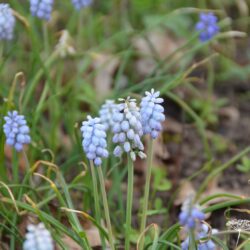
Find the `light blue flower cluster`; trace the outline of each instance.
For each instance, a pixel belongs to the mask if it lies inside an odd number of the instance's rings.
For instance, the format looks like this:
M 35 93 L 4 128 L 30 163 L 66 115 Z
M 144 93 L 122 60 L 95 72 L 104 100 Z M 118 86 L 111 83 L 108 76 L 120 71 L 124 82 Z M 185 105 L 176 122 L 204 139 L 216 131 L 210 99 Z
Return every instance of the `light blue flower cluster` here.
M 11 40 L 13 37 L 13 33 L 15 25 L 15 17 L 13 16 L 11 8 L 10 9 L 9 4 L 5 4 L 3 3 L 1 4 L 0 5 L 0 40 Z
M 200 31 L 200 35 L 199 37 L 202 42 L 208 41 L 209 40 L 213 38 L 219 31 L 219 27 L 217 24 L 217 17 L 211 12 L 209 13 L 201 13 L 200 16 L 199 22 L 197 23 L 195 27 L 197 31 Z
M 197 250 L 215 250 L 216 248 L 216 246 L 214 242 L 210 239 L 206 240 L 202 240 L 197 246 Z M 201 239 L 209 237 L 209 228 L 206 224 L 202 224 L 196 236 L 196 240 L 201 240 Z M 190 238 L 188 236 L 182 244 L 181 243 L 182 250 L 189 250 L 189 242 Z M 215 229 L 213 229 L 211 233 L 212 234 L 216 233 L 218 231 Z
M 181 213 L 180 213 L 179 217 L 179 221 L 181 225 L 186 227 L 188 229 L 193 229 L 198 225 L 199 225 L 201 221 L 205 219 L 205 214 L 201 211 L 197 205 L 193 205 L 192 203 L 192 199 L 187 199 L 183 204 Z
M 159 91 L 155 92 L 154 89 L 151 89 L 151 92 L 146 92 L 145 94 L 146 96 L 142 98 L 141 105 L 140 103 L 141 110 L 140 108 L 142 127 L 143 125 L 143 130 L 144 134 L 150 134 L 153 139 L 157 138 L 159 134 L 159 133 L 162 129 L 162 127 L 161 123 L 165 120 L 164 109 L 162 105 L 161 104 L 164 100 L 161 98 L 159 98 L 160 93 Z
M 27 231 L 28 231 L 25 236 L 26 239 L 25 240 L 23 244 L 23 250 L 53 250 L 54 248 L 53 241 L 50 233 L 45 227 L 43 223 L 39 223 L 38 225 L 30 225 L 27 227 Z
M 32 15 L 35 16 L 36 16 L 41 19 L 49 20 L 51 17 L 51 13 L 53 8 L 54 0 L 30 0 L 30 10 Z
M 141 158 L 145 158 L 145 154 L 143 153 L 144 147 L 141 141 L 141 136 L 143 135 L 143 131 L 141 121 L 141 116 L 138 108 L 136 104 L 136 100 L 129 97 L 125 100 L 120 98 L 120 101 L 124 102 L 119 105 L 119 112 L 115 112 L 113 115 L 113 120 L 115 123 L 111 131 L 114 133 L 113 139 L 113 143 L 118 144 L 115 148 L 113 153 L 116 157 L 120 157 L 123 152 L 129 153 L 132 160 L 136 160 L 136 154 L 138 154 Z
M 114 113 L 119 111 L 119 105 L 117 104 L 112 100 L 106 100 L 106 102 L 102 105 L 100 110 L 99 113 L 101 121 L 101 123 L 105 126 L 105 130 L 107 130 L 113 127 L 115 123 L 113 119 L 113 117 Z
M 81 10 L 79 9 L 85 8 L 92 4 L 93 0 L 72 0 L 72 4 L 73 4 L 76 10 Z
M 21 151 L 23 149 L 23 145 L 25 144 L 29 144 L 31 140 L 29 133 L 29 128 L 25 119 L 23 115 L 19 115 L 17 111 L 11 111 L 13 112 L 8 112 L 8 115 L 4 117 L 5 123 L 3 127 L 6 138 L 6 144 L 7 144 L 14 147 L 17 151 Z
M 87 117 L 88 120 L 83 122 L 82 125 L 81 130 L 83 138 L 82 145 L 88 159 L 93 161 L 96 166 L 100 166 L 102 163 L 102 158 L 107 158 L 108 156 L 108 152 L 106 149 L 107 146 L 106 137 L 105 127 L 101 122 L 100 118 L 93 118 L 90 116 Z

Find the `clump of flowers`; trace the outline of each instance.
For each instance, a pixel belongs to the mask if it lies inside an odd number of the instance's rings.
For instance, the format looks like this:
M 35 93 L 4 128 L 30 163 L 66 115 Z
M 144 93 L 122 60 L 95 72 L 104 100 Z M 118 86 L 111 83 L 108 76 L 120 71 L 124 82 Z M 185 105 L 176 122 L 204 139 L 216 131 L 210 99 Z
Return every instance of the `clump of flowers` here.
M 6 144 L 11 146 L 15 148 L 18 152 L 22 150 L 24 145 L 30 143 L 31 139 L 29 133 L 29 128 L 25 119 L 23 115 L 19 115 L 17 111 L 11 111 L 13 112 L 8 112 L 8 115 L 4 117 L 5 123 L 3 127 L 6 138 Z
M 54 0 L 30 0 L 30 10 L 32 15 L 37 17 L 41 19 L 49 20 L 51 17 L 51 13 L 53 8 Z
M 213 234 L 217 232 L 216 228 L 211 230 L 206 224 L 202 224 L 198 231 L 196 236 L 196 240 L 199 241 L 198 245 L 197 246 L 197 250 L 215 250 L 216 248 L 216 246 L 214 242 L 210 239 L 208 238 Z M 188 236 L 182 244 L 181 243 L 182 250 L 189 250 L 189 242 L 190 238 Z M 212 232 L 209 232 L 210 231 Z M 207 238 L 209 239 L 206 239 Z
M 141 136 L 143 135 L 143 131 L 141 121 L 141 116 L 138 108 L 136 104 L 136 100 L 129 97 L 125 100 L 120 98 L 120 101 L 124 102 L 119 105 L 119 112 L 115 112 L 113 116 L 113 120 L 115 123 L 112 129 L 113 134 L 114 132 L 113 141 L 114 143 L 119 144 L 115 148 L 113 153 L 116 157 L 120 157 L 123 152 L 129 153 L 132 160 L 136 160 L 136 154 L 138 154 L 141 158 L 145 158 L 147 156 L 143 153 L 144 147 L 141 141 Z
M 164 109 L 162 105 L 161 104 L 164 100 L 161 98 L 159 98 L 160 93 L 159 91 L 155 92 L 154 89 L 151 89 L 151 92 L 146 91 L 145 94 L 146 96 L 142 98 L 140 106 L 141 108 L 140 112 L 143 129 L 144 134 L 150 134 L 153 139 L 157 138 L 162 128 L 161 122 L 165 121 Z
M 91 116 L 87 116 L 88 120 L 83 122 L 82 125 L 81 130 L 83 138 L 82 145 L 88 159 L 93 161 L 96 166 L 100 166 L 102 163 L 102 158 L 107 158 L 108 156 L 106 137 L 105 127 L 101 122 L 100 118 L 92 118 Z
M 100 110 L 99 113 L 102 124 L 105 126 L 105 130 L 107 130 L 113 127 L 115 123 L 115 121 L 113 119 L 114 114 L 117 112 L 119 112 L 119 105 L 117 104 L 112 100 L 106 100 L 104 104 L 102 105 Z
M 192 199 L 187 199 L 183 204 L 181 213 L 180 213 L 179 217 L 179 221 L 181 225 L 186 227 L 188 229 L 194 229 L 201 221 L 205 219 L 205 215 L 200 209 L 197 205 L 193 205 L 192 203 Z
M 13 33 L 15 25 L 15 18 L 12 13 L 12 11 L 9 5 L 10 4 L 6 4 L 2 3 L 1 5 L 0 3 L 0 40 L 11 40 L 13 37 Z
M 203 42 L 207 41 L 213 38 L 219 31 L 219 27 L 217 24 L 217 17 L 211 12 L 209 13 L 201 13 L 199 17 L 199 22 L 196 24 L 195 29 L 200 32 L 199 39 Z
M 53 241 L 50 233 L 45 227 L 43 223 L 39 223 L 38 225 L 32 225 L 34 224 L 28 225 L 27 230 L 28 231 L 25 236 L 26 239 L 25 240 L 23 244 L 23 250 L 40 250 L 44 249 L 49 250 L 53 250 L 54 248 Z
M 73 4 L 76 10 L 81 10 L 79 9 L 85 8 L 92 4 L 93 0 L 72 0 L 72 4 Z

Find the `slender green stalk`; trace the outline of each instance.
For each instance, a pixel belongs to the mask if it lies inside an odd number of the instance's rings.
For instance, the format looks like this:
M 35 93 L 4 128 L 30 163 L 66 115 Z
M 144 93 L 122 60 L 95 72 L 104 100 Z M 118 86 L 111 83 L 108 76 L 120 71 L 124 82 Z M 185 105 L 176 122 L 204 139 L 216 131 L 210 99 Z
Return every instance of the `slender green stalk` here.
M 12 174 L 13 182 L 17 184 L 18 182 L 19 184 L 19 169 L 18 154 L 16 150 L 15 149 L 14 147 L 12 151 L 13 155 L 12 170 Z
M 189 245 L 188 250 L 196 250 L 197 249 L 195 237 L 195 233 L 194 230 L 191 230 L 189 233 Z
M 125 250 L 130 250 L 130 240 L 131 230 L 132 212 L 133 193 L 134 171 L 134 166 L 132 161 L 130 157 L 130 155 L 128 155 L 128 179 L 127 198 L 127 202 L 126 215 L 126 219 L 125 238 Z
M 43 26 L 43 32 L 44 48 L 45 54 L 46 56 L 49 55 L 49 41 L 48 28 L 46 23 L 44 21 Z
M 4 60 L 3 59 L 3 55 L 4 45 L 2 41 L 0 41 L 0 62 L 4 63 L 3 62 Z M 1 68 L 1 63 L 0 66 Z
M 13 160 L 12 165 L 12 178 L 14 183 L 17 184 L 19 183 L 19 167 L 18 154 L 14 147 L 12 151 L 12 157 Z M 10 249 L 13 250 L 14 250 L 16 246 L 16 242 L 15 235 L 11 235 L 10 244 Z M 15 225 L 16 225 L 17 221 L 18 215 L 17 216 L 16 212 L 12 218 L 12 224 Z M 20 198 L 20 197 L 21 196 L 17 197 Z
M 153 144 L 153 140 L 151 137 L 149 140 L 147 159 L 146 179 L 144 196 L 143 201 L 142 217 L 141 220 L 140 233 L 143 233 L 145 229 L 146 225 L 147 215 L 148 203 L 149 197 L 150 183 L 152 168 Z M 144 235 L 142 235 L 141 241 L 139 247 L 139 249 L 143 249 L 144 243 Z
M 77 44 L 79 51 L 82 47 L 82 41 L 83 31 L 84 19 L 84 15 L 83 10 L 80 10 L 79 15 L 78 21 L 78 25 L 77 30 L 78 28 Z
M 93 187 L 94 199 L 95 215 L 95 218 L 98 224 L 101 225 L 101 215 L 100 208 L 99 197 L 97 181 L 95 173 L 95 168 L 93 162 L 94 161 L 90 161 L 90 165 L 92 178 Z M 102 245 L 105 246 L 105 241 L 99 229 L 99 233 L 102 243 Z
M 107 195 L 105 188 L 104 176 L 103 175 L 102 168 L 100 167 L 97 168 L 98 172 L 98 173 L 100 185 L 102 195 L 104 210 L 106 221 L 108 229 L 108 233 L 110 246 L 112 250 L 115 250 L 115 248 L 113 240 L 114 239 L 113 237 L 111 224 L 109 210 L 108 204 Z

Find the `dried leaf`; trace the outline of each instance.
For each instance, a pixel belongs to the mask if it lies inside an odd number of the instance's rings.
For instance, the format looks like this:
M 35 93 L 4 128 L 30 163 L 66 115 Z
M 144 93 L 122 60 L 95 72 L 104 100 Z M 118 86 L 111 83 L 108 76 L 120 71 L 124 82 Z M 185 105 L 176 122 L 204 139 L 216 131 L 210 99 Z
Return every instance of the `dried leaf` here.
M 185 201 L 187 197 L 191 195 L 195 195 L 196 192 L 191 182 L 187 180 L 185 180 L 181 183 L 180 190 L 176 199 L 174 202 L 175 205 L 177 206 L 183 204 L 184 200 Z
M 119 59 L 116 57 L 112 55 L 108 54 L 98 54 L 94 53 L 96 54 L 92 54 L 94 60 L 93 62 L 93 66 L 96 71 L 96 75 L 94 80 L 94 84 L 98 97 L 102 98 L 106 97 L 109 93 L 111 89 L 113 80 L 113 75 L 119 64 Z

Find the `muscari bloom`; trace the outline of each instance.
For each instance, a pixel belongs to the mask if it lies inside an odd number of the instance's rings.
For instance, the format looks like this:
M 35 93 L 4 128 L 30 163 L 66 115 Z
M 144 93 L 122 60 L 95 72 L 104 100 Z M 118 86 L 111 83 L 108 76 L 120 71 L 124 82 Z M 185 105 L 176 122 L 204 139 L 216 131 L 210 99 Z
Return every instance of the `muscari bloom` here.
M 205 219 L 205 215 L 200 209 L 198 206 L 199 205 L 193 205 L 192 203 L 192 199 L 187 199 L 183 204 L 181 213 L 180 213 L 179 217 L 179 221 L 181 225 L 186 227 L 188 229 L 195 229 L 197 225 L 198 226 L 200 225 L 201 221 Z
M 146 96 L 142 98 L 140 106 L 141 107 L 140 112 L 141 116 L 141 120 L 144 134 L 150 134 L 153 139 L 157 138 L 162 128 L 161 122 L 165 121 L 164 109 L 162 105 L 161 104 L 164 100 L 161 98 L 159 98 L 160 93 L 159 91 L 155 92 L 154 89 L 151 89 L 151 92 L 145 92 Z
M 23 250 L 52 250 L 54 249 L 53 242 L 50 232 L 46 229 L 43 223 L 39 223 L 38 225 L 28 225 L 27 230 L 28 231 L 25 236 L 26 239 L 25 240 L 23 244 Z
M 11 40 L 13 37 L 13 33 L 15 25 L 15 17 L 13 16 L 11 8 L 10 9 L 9 4 L 5 4 L 3 3 L 1 4 L 0 5 L 0 40 Z
M 113 141 L 114 143 L 119 144 L 115 148 L 113 153 L 116 157 L 120 157 L 123 152 L 129 153 L 132 160 L 136 160 L 136 154 L 138 154 L 141 158 L 145 158 L 147 156 L 143 153 L 144 147 L 141 141 L 141 137 L 143 133 L 141 121 L 141 116 L 138 108 L 136 104 L 136 100 L 129 97 L 126 100 L 122 99 L 119 100 L 124 102 L 119 105 L 119 112 L 115 112 L 113 115 L 113 120 L 115 123 L 112 129 L 113 134 L 114 132 Z
M 102 161 L 102 158 L 107 158 L 108 156 L 106 137 L 105 127 L 101 122 L 100 118 L 92 118 L 91 116 L 87 116 L 88 120 L 83 122 L 82 125 L 81 130 L 83 138 L 82 145 L 87 157 L 89 160 L 93 160 L 94 164 L 97 166 L 101 165 Z
M 51 17 L 51 13 L 53 8 L 54 0 L 30 0 L 30 10 L 32 15 L 35 16 L 36 16 L 41 19 L 49 20 Z
M 106 102 L 102 105 L 100 110 L 99 113 L 101 121 L 101 123 L 105 126 L 105 130 L 107 130 L 113 127 L 115 123 L 114 119 L 113 121 L 113 116 L 115 112 L 119 112 L 119 104 L 117 104 L 112 100 L 106 100 Z
M 213 38 L 219 31 L 219 27 L 217 24 L 217 17 L 211 12 L 209 13 L 201 13 L 200 16 L 199 22 L 196 24 L 195 29 L 200 32 L 199 39 L 203 42 L 207 41 Z
M 29 128 L 25 119 L 23 115 L 19 115 L 17 111 L 11 111 L 13 112 L 8 112 L 8 115 L 4 117 L 5 123 L 3 127 L 6 138 L 6 144 L 11 146 L 14 147 L 17 151 L 21 151 L 23 148 L 24 144 L 28 144 L 32 141 L 31 140 L 29 133 Z
M 73 4 L 76 10 L 81 10 L 79 9 L 85 8 L 92 4 L 93 0 L 72 0 L 72 4 Z
M 209 228 L 206 224 L 202 224 L 198 231 L 196 236 L 196 240 L 200 240 L 200 241 L 197 246 L 197 250 L 214 250 L 216 249 L 216 245 L 215 244 L 211 239 L 206 239 L 208 240 L 202 239 L 209 237 Z M 181 243 L 182 250 L 189 250 L 189 237 L 188 237 Z M 213 234 L 217 232 L 219 230 L 213 229 L 212 230 L 210 234 Z

